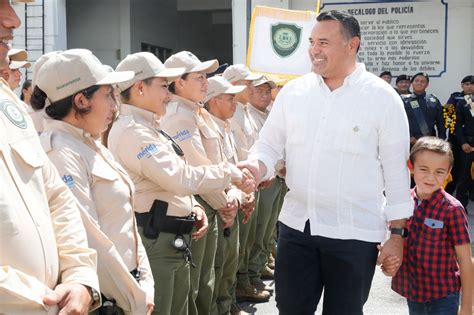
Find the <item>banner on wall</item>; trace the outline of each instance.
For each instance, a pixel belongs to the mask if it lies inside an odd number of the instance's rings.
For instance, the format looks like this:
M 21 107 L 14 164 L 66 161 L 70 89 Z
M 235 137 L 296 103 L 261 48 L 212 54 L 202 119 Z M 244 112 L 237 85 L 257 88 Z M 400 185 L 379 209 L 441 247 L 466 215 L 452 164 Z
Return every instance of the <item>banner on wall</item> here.
M 311 71 L 311 64 L 308 56 L 309 38 L 313 27 L 316 21 L 317 13 L 309 11 L 299 11 L 259 6 L 256 6 L 253 12 L 251 21 L 249 39 L 247 58 L 247 65 L 252 72 L 267 74 L 283 79 L 290 79 L 307 73 Z

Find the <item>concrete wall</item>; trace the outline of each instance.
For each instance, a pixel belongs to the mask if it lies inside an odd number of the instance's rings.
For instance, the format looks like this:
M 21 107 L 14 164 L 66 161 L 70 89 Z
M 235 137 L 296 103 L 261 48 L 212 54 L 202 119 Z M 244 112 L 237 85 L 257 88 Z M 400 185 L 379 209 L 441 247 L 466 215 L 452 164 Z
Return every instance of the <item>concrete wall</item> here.
M 68 35 L 67 44 L 67 48 L 85 48 L 89 49 L 104 63 L 115 67 L 120 60 L 121 52 L 121 18 L 121 7 L 118 0 L 82 0 L 80 1 L 70 0 L 66 2 L 67 25 L 67 31 Z M 123 25 L 127 25 L 126 19 Z
M 213 24 L 212 11 L 177 11 L 176 1 L 164 0 L 157 0 L 153 1 L 145 0 L 133 0 L 130 12 L 131 28 L 131 52 L 141 51 L 141 42 L 171 49 L 175 52 L 183 50 L 188 50 L 196 54 L 199 58 L 206 59 L 218 58 L 220 62 L 232 62 L 232 24 Z M 153 12 L 154 19 L 150 19 L 150 12 Z

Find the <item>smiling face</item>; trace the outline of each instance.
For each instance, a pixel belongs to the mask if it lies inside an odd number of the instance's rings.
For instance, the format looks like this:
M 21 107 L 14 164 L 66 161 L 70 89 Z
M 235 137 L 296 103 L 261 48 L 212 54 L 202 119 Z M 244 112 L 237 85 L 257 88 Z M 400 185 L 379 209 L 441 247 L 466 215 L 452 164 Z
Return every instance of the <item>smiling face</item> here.
M 237 102 L 234 94 L 222 94 L 214 98 L 210 101 L 211 105 L 209 109 L 210 113 L 222 120 L 226 120 L 232 118 L 236 110 Z
M 166 106 L 171 98 L 171 94 L 168 89 L 168 84 L 165 78 L 156 77 L 151 80 L 148 84 L 144 83 L 142 87 L 143 89 L 143 97 L 146 99 L 144 103 L 148 106 L 144 109 L 151 111 L 161 117 L 166 114 Z
M 447 178 L 451 169 L 450 164 L 450 159 L 448 155 L 434 152 L 433 151 L 425 150 L 426 151 L 421 151 L 415 155 L 413 168 L 414 174 L 414 180 L 416 184 L 416 191 L 419 198 L 424 199 L 428 199 L 434 192 L 442 187 L 444 182 Z
M 412 84 L 412 88 L 414 93 L 421 94 L 425 91 L 429 84 L 428 79 L 425 77 L 421 75 L 417 75 L 413 80 Z
M 176 90 L 176 94 L 184 98 L 193 102 L 202 102 L 206 97 L 208 85 L 207 77 L 205 72 L 192 72 L 187 75 L 185 79 L 181 78 L 177 79 L 175 83 Z
M 9 0 L 0 0 L 0 67 L 8 67 L 8 60 L 7 55 L 8 51 L 11 47 L 11 42 L 13 39 L 13 29 L 20 27 L 20 21 L 18 17 L 12 7 Z
M 355 58 L 360 41 L 359 37 L 354 37 L 350 39 L 345 36 L 343 32 L 341 23 L 333 20 L 324 20 L 316 23 L 309 39 L 310 43 L 309 54 L 312 65 L 312 71 L 326 79 L 342 80 L 355 68 Z
M 399 80 L 396 84 L 396 86 L 398 90 L 401 94 L 409 94 L 410 81 L 408 80 Z

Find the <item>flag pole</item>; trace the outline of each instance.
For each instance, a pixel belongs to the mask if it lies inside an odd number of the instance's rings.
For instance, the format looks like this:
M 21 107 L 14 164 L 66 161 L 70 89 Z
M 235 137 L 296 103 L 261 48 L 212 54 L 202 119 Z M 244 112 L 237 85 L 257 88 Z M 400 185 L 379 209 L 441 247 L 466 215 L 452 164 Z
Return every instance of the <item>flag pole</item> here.
M 322 0 L 318 0 L 317 3 L 316 9 L 316 13 L 319 14 L 320 13 L 321 1 Z

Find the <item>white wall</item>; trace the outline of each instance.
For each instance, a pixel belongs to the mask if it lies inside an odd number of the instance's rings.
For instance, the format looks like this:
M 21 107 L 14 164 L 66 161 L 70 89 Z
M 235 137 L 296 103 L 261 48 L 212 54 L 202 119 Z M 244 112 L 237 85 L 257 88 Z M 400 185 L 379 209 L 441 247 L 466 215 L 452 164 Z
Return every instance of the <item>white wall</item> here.
M 442 103 L 446 102 L 452 92 L 460 90 L 460 82 L 463 77 L 470 74 L 474 74 L 474 0 L 444 0 L 448 3 L 447 48 L 447 59 L 446 72 L 440 78 L 431 78 L 428 91 L 438 96 Z M 297 10 L 314 10 L 316 1 L 308 0 L 290 0 L 290 9 Z M 342 2 L 339 0 L 325 0 L 324 3 Z M 351 1 L 354 3 L 362 1 Z M 338 6 L 338 8 L 343 8 L 343 6 Z M 444 24 L 444 20 L 439 22 Z

